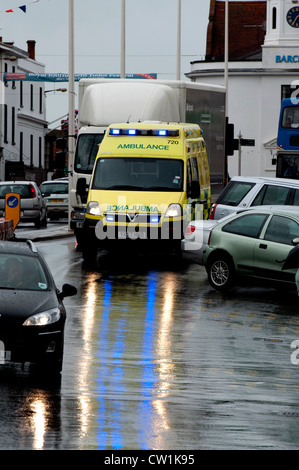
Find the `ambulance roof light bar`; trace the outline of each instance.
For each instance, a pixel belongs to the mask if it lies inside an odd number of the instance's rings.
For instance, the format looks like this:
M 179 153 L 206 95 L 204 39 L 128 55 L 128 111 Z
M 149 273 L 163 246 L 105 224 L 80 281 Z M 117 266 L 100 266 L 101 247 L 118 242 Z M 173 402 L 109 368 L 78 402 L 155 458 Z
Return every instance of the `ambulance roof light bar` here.
M 179 130 L 177 129 L 137 129 L 129 128 L 131 129 L 125 128 L 110 128 L 109 133 L 109 135 L 114 136 L 139 136 L 172 137 L 179 137 Z

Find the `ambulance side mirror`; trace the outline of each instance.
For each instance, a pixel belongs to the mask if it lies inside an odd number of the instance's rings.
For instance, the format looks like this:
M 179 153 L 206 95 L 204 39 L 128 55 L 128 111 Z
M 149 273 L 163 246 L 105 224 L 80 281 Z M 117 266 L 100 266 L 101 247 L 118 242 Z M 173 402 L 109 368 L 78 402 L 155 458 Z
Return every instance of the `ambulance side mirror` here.
M 200 184 L 198 180 L 193 180 L 191 181 L 190 190 L 188 196 L 192 199 L 196 199 L 200 197 Z

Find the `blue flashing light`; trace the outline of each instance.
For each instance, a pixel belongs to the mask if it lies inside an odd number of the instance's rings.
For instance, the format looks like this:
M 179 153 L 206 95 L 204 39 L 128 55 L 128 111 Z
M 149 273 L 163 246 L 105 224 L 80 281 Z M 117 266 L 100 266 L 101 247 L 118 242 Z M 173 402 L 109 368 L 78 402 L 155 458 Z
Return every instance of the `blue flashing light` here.
M 150 223 L 159 223 L 159 217 L 156 215 L 151 215 L 150 218 Z
M 179 130 L 177 129 L 168 129 L 170 130 L 164 129 L 138 129 L 128 128 L 130 129 L 124 128 L 110 128 L 109 134 L 113 136 L 141 136 L 145 137 L 146 136 L 155 137 L 159 136 L 160 137 L 167 137 L 165 136 L 174 137 L 179 137 Z
M 114 222 L 115 220 L 115 216 L 113 215 L 107 214 L 106 216 L 106 220 L 109 222 Z

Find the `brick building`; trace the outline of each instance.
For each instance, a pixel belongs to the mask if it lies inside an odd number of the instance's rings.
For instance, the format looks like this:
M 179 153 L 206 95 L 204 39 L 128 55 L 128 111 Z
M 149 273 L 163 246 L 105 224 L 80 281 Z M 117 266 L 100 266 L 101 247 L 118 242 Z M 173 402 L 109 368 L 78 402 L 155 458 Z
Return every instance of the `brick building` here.
M 249 2 L 239 1 L 230 2 L 229 3 L 229 60 L 261 60 L 262 47 L 264 40 L 266 29 L 266 13 L 267 1 L 253 1 Z M 224 61 L 224 42 L 225 20 L 225 2 L 221 1 L 211 0 L 207 33 L 206 52 L 205 61 Z

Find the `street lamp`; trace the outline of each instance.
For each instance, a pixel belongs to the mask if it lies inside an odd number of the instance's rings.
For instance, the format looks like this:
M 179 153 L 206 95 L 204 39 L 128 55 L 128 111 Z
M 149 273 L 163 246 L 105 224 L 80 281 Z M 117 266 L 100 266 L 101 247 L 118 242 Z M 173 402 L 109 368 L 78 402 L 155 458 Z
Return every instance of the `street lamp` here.
M 181 0 L 178 0 L 178 9 L 177 28 L 177 65 L 176 76 L 177 80 L 180 80 L 181 76 Z
M 228 119 L 228 71 L 229 51 L 229 38 L 228 34 L 229 28 L 229 13 L 228 0 L 226 0 L 225 3 L 225 74 L 224 72 L 225 78 L 226 97 L 226 101 L 225 110 L 226 116 Z
M 69 182 L 72 175 L 73 169 L 75 150 L 75 85 L 74 62 L 74 0 L 69 0 L 69 102 L 69 106 L 68 139 L 68 170 Z M 71 198 L 71 184 L 69 184 L 69 196 L 68 219 L 68 228 L 70 231 Z
M 125 29 L 125 11 L 126 9 L 125 0 L 122 0 L 121 7 L 121 78 L 124 79 L 125 77 L 125 57 L 126 53 L 125 48 L 125 38 L 126 34 Z
M 45 93 L 56 92 L 67 92 L 67 88 L 56 88 L 58 89 L 49 90 L 45 90 L 44 93 L 47 94 Z

